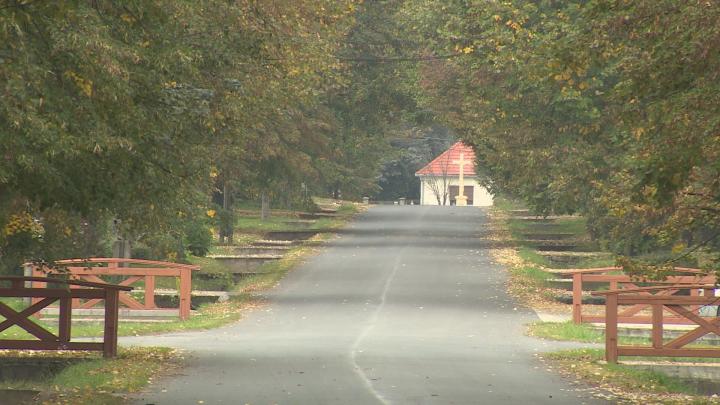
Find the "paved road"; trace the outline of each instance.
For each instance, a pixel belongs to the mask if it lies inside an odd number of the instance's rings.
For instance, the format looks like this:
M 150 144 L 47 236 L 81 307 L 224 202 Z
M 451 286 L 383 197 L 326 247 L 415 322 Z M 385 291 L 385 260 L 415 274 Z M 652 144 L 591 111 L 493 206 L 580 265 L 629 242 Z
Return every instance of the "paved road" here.
M 523 324 L 536 319 L 533 313 L 517 307 L 505 293 L 502 272 L 476 240 L 483 234 L 487 220 L 484 210 L 468 207 L 379 206 L 371 209 L 347 228 L 322 253 L 288 275 L 279 286 L 268 294 L 272 304 L 236 324 L 211 331 L 126 340 L 133 343 L 170 345 L 194 351 L 184 375 L 159 382 L 137 398 L 137 404 L 260 404 L 486 404 L 543 403 L 562 404 L 599 403 L 584 392 L 579 391 L 558 376 L 548 372 L 532 354 L 548 350 L 549 343 L 523 336 Z

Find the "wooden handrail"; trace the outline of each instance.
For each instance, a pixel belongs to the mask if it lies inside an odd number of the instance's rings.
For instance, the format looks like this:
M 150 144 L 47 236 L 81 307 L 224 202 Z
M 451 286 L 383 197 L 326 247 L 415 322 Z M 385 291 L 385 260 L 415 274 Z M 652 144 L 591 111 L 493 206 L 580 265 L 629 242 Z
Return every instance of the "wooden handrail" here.
M 157 261 L 141 259 L 111 258 L 89 258 L 85 259 L 69 259 L 59 260 L 54 263 L 63 265 L 68 264 L 99 263 L 97 264 L 106 263 L 117 263 L 138 264 L 157 265 L 167 267 L 175 267 L 188 268 L 194 270 L 199 270 L 200 266 L 188 264 Z
M 582 297 L 584 282 L 608 283 L 611 291 L 642 291 L 646 294 L 667 287 L 674 288 L 666 284 L 671 284 L 675 286 L 705 285 L 715 284 L 717 280 L 714 275 L 708 275 L 703 270 L 680 267 L 674 268 L 676 275 L 672 275 L 663 280 L 653 280 L 646 277 L 632 276 L 624 274 L 606 274 L 612 271 L 622 270 L 620 267 L 605 267 L 601 268 L 581 269 L 568 269 L 571 271 L 562 274 L 572 275 L 573 322 L 577 324 L 585 322 L 604 322 L 604 315 L 584 315 L 582 309 Z M 619 314 L 619 323 L 651 323 L 653 319 L 639 313 L 646 308 L 642 305 L 638 305 L 626 310 Z M 683 317 L 669 317 L 664 320 L 668 323 L 688 323 L 687 319 Z M 650 287 L 638 287 L 636 283 L 651 283 L 660 285 Z M 594 292 L 594 296 L 607 296 L 609 292 Z M 696 291 L 691 290 L 691 294 L 697 295 Z M 621 286 L 630 287 L 620 289 Z M 706 289 L 711 287 L 699 287 Z M 636 290 L 641 288 L 645 290 Z
M 672 289 L 714 289 L 718 287 L 714 284 L 693 284 L 687 285 L 656 286 L 652 286 L 642 287 L 627 289 L 613 290 L 603 291 L 597 291 L 591 292 L 591 295 L 596 296 L 604 296 L 613 295 L 630 294 L 647 291 L 669 290 Z
M 715 285 L 699 284 L 693 285 L 658 286 L 620 291 L 612 291 L 594 294 L 606 296 L 605 335 L 605 358 L 608 363 L 617 363 L 619 356 L 656 356 L 716 358 L 720 357 L 720 349 L 700 348 L 687 348 L 686 346 L 707 334 L 712 333 L 720 336 L 720 318 L 716 316 L 708 318 L 700 316 L 693 308 L 699 305 L 716 305 L 720 301 L 720 297 L 715 297 Z M 619 318 L 618 309 L 620 304 L 633 305 L 643 305 L 652 307 L 652 321 L 651 346 L 626 346 L 618 345 L 618 326 Z M 666 343 L 664 340 L 663 331 L 666 310 L 677 317 L 684 317 L 691 324 L 697 327 Z M 705 290 L 704 296 L 673 295 L 672 293 L 684 289 L 692 291 Z M 648 291 L 660 291 L 656 294 L 649 294 Z M 669 294 L 662 294 L 665 290 Z
M 705 270 L 692 268 L 680 267 L 673 267 L 674 271 L 688 273 L 706 274 L 710 274 L 712 273 Z
M 74 285 L 88 287 L 109 289 L 114 290 L 131 291 L 134 287 L 111 284 L 91 282 L 69 279 L 63 279 L 43 277 L 23 276 L 0 276 L 0 281 L 19 281 L 23 282 L 28 281 L 58 284 Z
M 0 297 L 14 297 L 39 299 L 23 310 L 16 310 L 0 301 L 0 315 L 6 319 L 0 323 L 0 332 L 17 325 L 38 340 L 29 340 L 0 339 L 0 349 L 41 350 L 83 350 L 102 351 L 105 357 L 113 357 L 117 355 L 117 345 L 119 298 L 120 291 L 129 291 L 133 287 L 43 277 L 1 276 L 0 281 L 11 282 L 11 288 L 0 288 Z M 105 300 L 104 313 L 104 333 L 102 342 L 72 342 L 71 332 L 72 318 L 72 301 L 79 298 L 101 300 Z M 59 301 L 58 331 L 57 335 L 32 320 L 32 316 L 57 301 Z M 53 284 L 64 284 L 69 288 L 43 288 L 25 287 L 26 282 Z
M 567 274 L 569 275 L 576 274 L 607 273 L 613 271 L 622 271 L 625 269 L 622 267 L 602 267 L 598 268 L 585 268 L 563 269 L 553 269 L 552 273 L 559 274 Z M 702 274 L 710 274 L 710 272 L 704 270 L 692 268 L 678 267 L 674 267 L 672 271 L 679 273 Z
M 612 271 L 624 270 L 622 267 L 603 267 L 601 268 L 575 269 L 553 269 L 552 273 L 561 274 L 570 274 L 568 275 L 577 274 L 603 273 L 605 273 Z
M 139 259 L 111 258 L 84 258 L 80 259 L 69 259 L 59 260 L 54 263 L 59 268 L 28 263 L 36 277 L 48 274 L 67 274 L 75 278 L 82 278 L 89 282 L 99 282 L 103 280 L 98 276 L 125 276 L 126 278 L 118 284 L 125 286 L 139 282 L 145 282 L 144 303 L 124 292 L 120 293 L 119 298 L 121 303 L 134 310 L 156 310 L 154 291 L 156 277 L 172 277 L 179 278 L 179 317 L 183 320 L 190 318 L 191 308 L 192 272 L 201 269 L 196 265 L 185 264 Z M 74 301 L 73 306 L 83 309 L 91 308 L 100 301 L 96 299 L 81 303 L 79 299 Z M 128 267 L 120 267 L 125 263 Z

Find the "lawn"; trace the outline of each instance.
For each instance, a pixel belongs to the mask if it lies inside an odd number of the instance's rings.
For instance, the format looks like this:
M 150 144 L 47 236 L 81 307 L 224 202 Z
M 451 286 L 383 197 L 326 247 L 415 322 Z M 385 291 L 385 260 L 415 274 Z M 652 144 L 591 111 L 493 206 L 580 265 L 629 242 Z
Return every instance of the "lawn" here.
M 126 402 L 117 393 L 137 392 L 159 375 L 166 374 L 178 368 L 182 359 L 179 353 L 170 348 L 147 348 L 132 347 L 119 349 L 118 357 L 111 359 L 103 359 L 100 354 L 79 352 L 43 352 L 9 351 L 0 352 L 0 362 L 21 364 L 36 359 L 45 359 L 69 364 L 56 374 L 30 380 L 6 380 L 0 382 L 0 389 L 36 390 L 41 392 L 40 402 L 50 404 L 121 404 Z
M 669 376 L 659 372 L 640 369 L 631 365 L 615 364 L 608 364 L 603 361 L 604 351 L 600 349 L 576 349 L 544 354 L 540 356 L 544 361 L 569 378 L 579 379 L 612 391 L 611 398 L 605 398 L 615 402 L 623 403 L 694 404 L 704 404 L 717 403 L 717 398 L 707 396 L 699 390 L 696 382 Z M 662 360 L 682 361 L 687 359 L 679 358 Z M 652 360 L 652 358 L 633 358 L 633 360 Z
M 260 234 L 273 231 L 300 230 L 322 230 L 335 229 L 343 225 L 349 217 L 356 213 L 358 209 L 356 205 L 351 203 L 343 203 L 337 207 L 336 217 L 320 217 L 311 221 L 305 220 L 301 220 L 295 215 L 285 212 L 272 212 L 268 218 L 261 219 L 259 212 L 252 211 L 243 215 L 239 215 L 236 219 L 236 230 L 240 233 Z

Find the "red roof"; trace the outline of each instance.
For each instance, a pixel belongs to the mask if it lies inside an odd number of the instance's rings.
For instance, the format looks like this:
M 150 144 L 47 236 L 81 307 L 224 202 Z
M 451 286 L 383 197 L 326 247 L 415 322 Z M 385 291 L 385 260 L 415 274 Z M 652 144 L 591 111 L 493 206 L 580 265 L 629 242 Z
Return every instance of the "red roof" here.
M 460 154 L 463 153 L 463 158 L 466 162 L 463 173 L 467 176 L 475 176 L 475 154 L 472 147 L 466 145 L 461 142 L 457 142 L 444 152 L 424 167 L 416 172 L 416 175 L 434 175 L 438 176 L 449 175 L 459 175 L 460 171 L 459 164 L 454 163 L 460 159 Z

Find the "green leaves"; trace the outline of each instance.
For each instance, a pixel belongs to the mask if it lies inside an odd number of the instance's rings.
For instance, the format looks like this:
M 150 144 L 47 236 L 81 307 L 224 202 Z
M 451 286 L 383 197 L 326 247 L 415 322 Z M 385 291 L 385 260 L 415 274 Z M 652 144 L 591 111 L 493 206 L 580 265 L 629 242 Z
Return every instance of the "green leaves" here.
M 466 141 L 476 146 L 480 165 L 491 189 L 525 199 L 538 213 L 581 211 L 589 216 L 591 229 L 617 250 L 632 253 L 671 245 L 703 243 L 702 235 L 720 232 L 718 171 L 720 98 L 718 75 L 720 71 L 720 6 L 714 2 L 635 1 L 507 2 L 449 2 L 407 1 L 404 11 L 413 27 L 421 27 L 431 52 L 439 53 L 473 47 L 473 52 L 445 61 L 419 65 L 424 102 L 457 130 Z
M 304 140 L 314 135 L 302 123 L 325 90 L 334 84 L 339 67 L 333 55 L 352 15 L 351 1 L 290 1 L 272 2 L 205 0 L 191 2 L 134 0 L 126 2 L 15 2 L 0 9 L 0 188 L 6 198 L 0 202 L 0 228 L 14 215 L 28 212 L 41 223 L 47 210 L 57 210 L 95 222 L 114 217 L 122 219 L 124 236 L 150 238 L 151 234 L 178 235 L 187 219 L 205 211 L 215 180 L 207 176 L 212 166 L 219 168 L 247 189 L 249 179 L 259 179 L 258 184 L 270 184 L 294 173 L 312 174 L 311 157 L 323 152 L 323 147 L 304 147 Z M 48 241 L 24 252 L 40 255 L 51 250 Z M 7 257 L 9 246 L 0 237 L 0 256 Z M 328 143 L 327 138 L 317 137 L 319 144 Z M 273 165 L 281 170 L 266 170 Z

